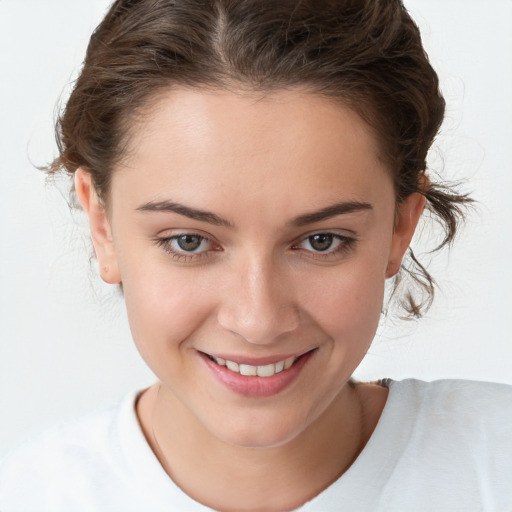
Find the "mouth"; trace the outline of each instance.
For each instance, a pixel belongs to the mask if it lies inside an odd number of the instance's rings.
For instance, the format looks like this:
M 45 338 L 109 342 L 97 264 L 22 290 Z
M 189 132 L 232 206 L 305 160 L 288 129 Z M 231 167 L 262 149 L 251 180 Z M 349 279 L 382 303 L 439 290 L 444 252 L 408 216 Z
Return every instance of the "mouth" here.
M 226 354 L 214 355 L 203 352 L 198 352 L 201 358 L 209 369 L 212 375 L 226 387 L 237 394 L 255 398 L 269 397 L 282 392 L 297 380 L 302 371 L 318 348 L 318 346 L 305 352 L 294 355 L 290 354 L 253 359 L 235 356 L 230 356 Z
M 244 376 L 268 378 L 287 370 L 293 366 L 299 359 L 312 351 L 310 351 L 298 356 L 290 356 L 278 361 L 277 362 L 263 365 L 253 365 L 245 363 L 241 363 L 220 357 L 213 356 L 209 354 L 205 354 L 209 359 L 218 365 L 224 367 L 230 371 Z
M 251 398 L 264 398 L 277 395 L 291 387 L 293 383 L 297 382 L 304 369 L 319 347 L 316 347 L 305 352 L 293 355 L 287 354 L 257 358 L 232 356 L 225 354 L 208 354 L 202 351 L 198 353 L 213 377 L 225 387 L 236 394 Z

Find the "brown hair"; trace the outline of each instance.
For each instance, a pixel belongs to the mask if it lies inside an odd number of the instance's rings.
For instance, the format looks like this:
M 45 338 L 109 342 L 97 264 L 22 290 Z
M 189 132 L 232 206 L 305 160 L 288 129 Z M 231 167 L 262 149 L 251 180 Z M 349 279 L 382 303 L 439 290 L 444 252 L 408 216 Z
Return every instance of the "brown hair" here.
M 453 193 L 448 186 L 431 182 L 425 187 L 426 156 L 444 116 L 445 102 L 439 91 L 438 78 L 423 49 L 419 31 L 400 0 L 116 0 L 91 38 L 82 70 L 64 110 L 57 123 L 57 139 L 60 155 L 49 167 L 49 172 L 66 171 L 71 174 L 80 166 L 88 169 L 101 199 L 108 201 L 111 172 L 126 150 L 128 133 L 135 114 L 144 112 L 144 106 L 162 90 L 178 86 L 259 91 L 264 92 L 298 86 L 341 102 L 353 109 L 374 129 L 381 143 L 382 155 L 392 169 L 398 203 L 413 192 L 426 195 L 428 210 L 444 226 L 445 236 L 434 251 L 452 242 L 463 214 L 463 207 L 471 201 L 467 196 Z M 404 294 L 395 294 L 409 317 L 420 317 L 432 302 L 434 289 L 433 278 L 410 251 L 394 281 L 394 292 L 401 286 L 403 276 L 413 278 Z

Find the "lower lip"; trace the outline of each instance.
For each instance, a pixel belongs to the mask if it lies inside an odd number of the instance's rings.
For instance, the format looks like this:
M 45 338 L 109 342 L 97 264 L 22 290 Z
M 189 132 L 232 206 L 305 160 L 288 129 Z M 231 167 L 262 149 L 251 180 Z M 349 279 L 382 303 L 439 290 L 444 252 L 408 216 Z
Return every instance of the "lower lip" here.
M 233 392 L 248 397 L 260 398 L 273 396 L 281 392 L 295 381 L 304 367 L 312 356 L 314 351 L 312 350 L 302 356 L 289 368 L 270 377 L 245 376 L 219 365 L 210 359 L 207 355 L 200 353 L 200 356 L 214 376 L 224 385 Z

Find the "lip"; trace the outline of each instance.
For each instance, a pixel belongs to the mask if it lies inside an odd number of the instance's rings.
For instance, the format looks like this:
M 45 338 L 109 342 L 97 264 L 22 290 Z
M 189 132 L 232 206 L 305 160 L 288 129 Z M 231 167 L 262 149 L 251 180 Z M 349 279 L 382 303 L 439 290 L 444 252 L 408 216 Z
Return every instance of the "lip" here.
M 199 356 L 213 376 L 222 384 L 230 390 L 235 393 L 243 396 L 255 398 L 261 398 L 273 396 L 281 392 L 296 380 L 305 366 L 316 351 L 316 349 L 312 349 L 304 353 L 297 355 L 297 359 L 291 367 L 270 377 L 246 376 L 232 371 L 223 366 L 219 365 L 210 359 L 209 355 L 202 352 L 198 352 Z M 215 354 L 215 357 L 221 357 L 235 362 L 248 364 L 256 366 L 271 364 L 285 359 L 295 354 L 273 356 L 258 358 L 252 358 L 228 356 L 219 355 Z
M 304 352 L 296 353 L 280 354 L 271 356 L 255 358 L 256 357 L 250 357 L 226 354 L 224 353 L 204 353 L 208 356 L 220 358 L 238 363 L 239 364 L 247 364 L 253 366 L 262 366 L 270 364 L 274 364 L 278 362 L 283 361 L 293 356 L 298 358 L 309 352 L 315 349 L 310 349 Z

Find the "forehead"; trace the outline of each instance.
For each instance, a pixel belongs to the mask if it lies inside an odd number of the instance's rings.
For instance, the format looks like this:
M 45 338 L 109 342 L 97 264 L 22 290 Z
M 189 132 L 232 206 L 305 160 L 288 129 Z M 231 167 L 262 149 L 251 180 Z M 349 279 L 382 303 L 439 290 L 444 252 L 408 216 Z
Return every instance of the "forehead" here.
M 358 199 L 357 195 L 373 193 L 382 188 L 382 182 L 391 181 L 378 155 L 378 144 L 371 130 L 355 112 L 324 97 L 295 90 L 282 91 L 261 95 L 222 91 L 206 91 L 184 89 L 168 91 L 154 101 L 141 122 L 132 126 L 128 156 L 114 174 L 112 194 L 124 187 L 130 187 L 146 200 L 154 200 L 167 193 L 177 200 L 179 195 L 195 191 L 197 200 L 210 202 L 215 198 L 221 201 L 231 194 L 248 198 L 279 196 L 284 203 L 295 198 L 321 203 L 338 201 L 340 192 L 347 199 Z

